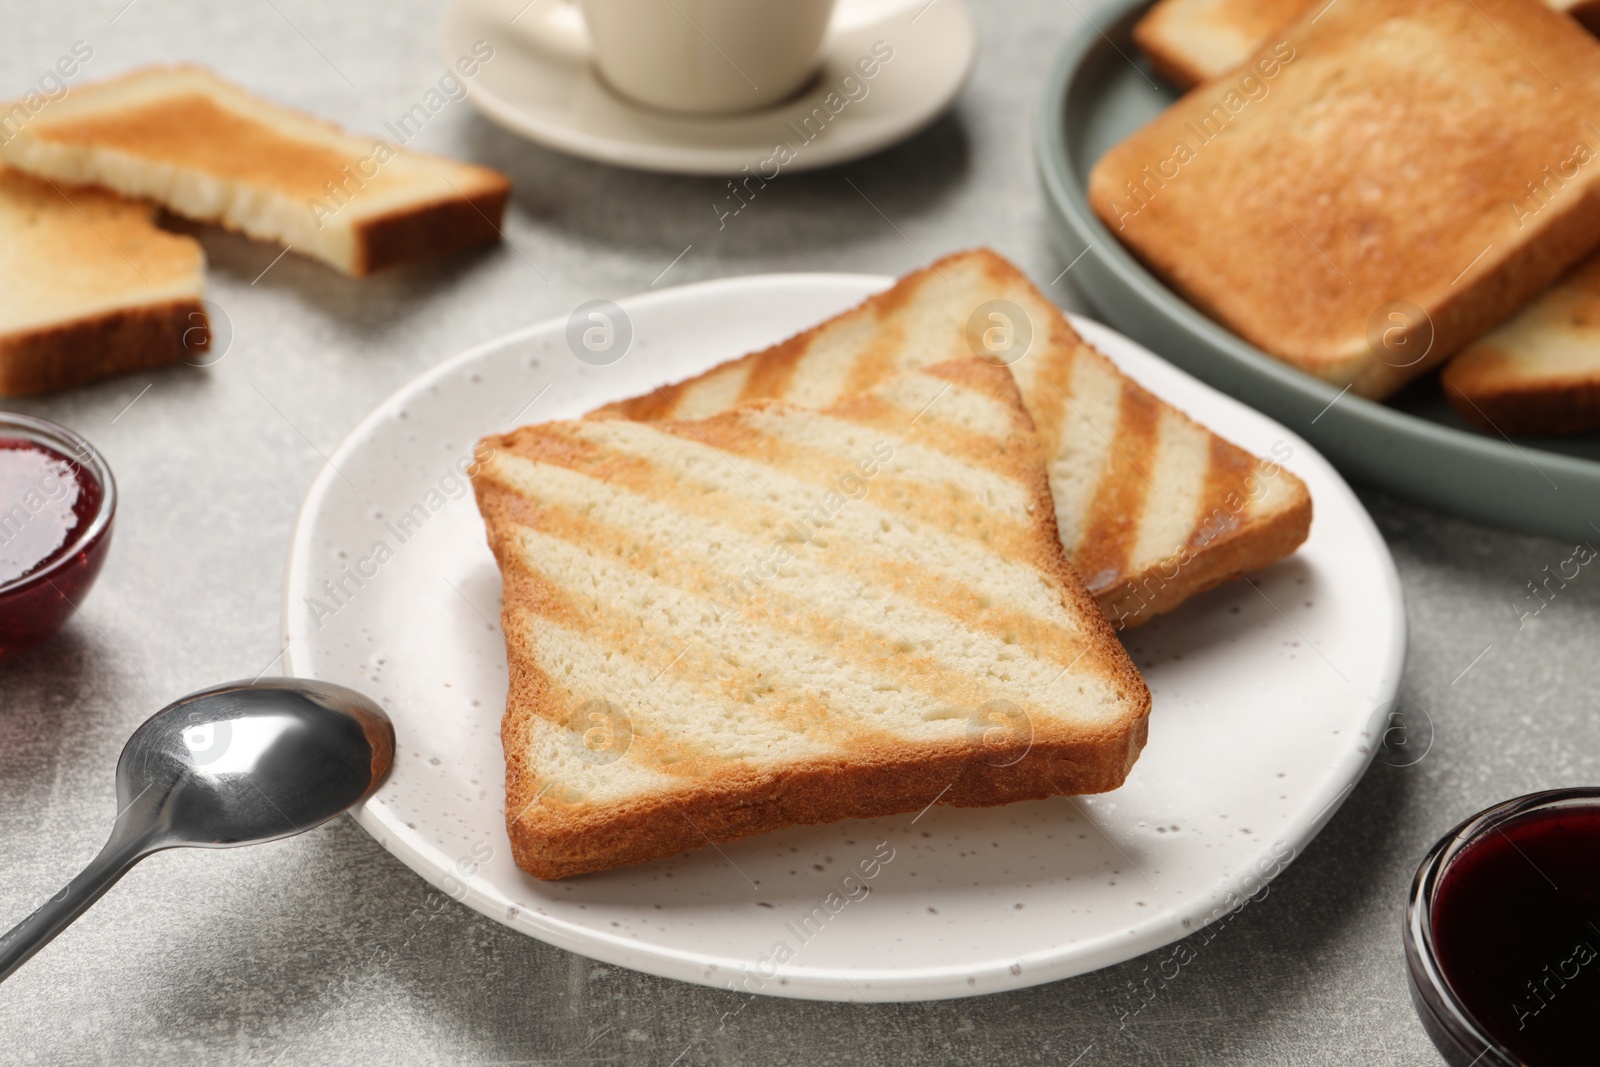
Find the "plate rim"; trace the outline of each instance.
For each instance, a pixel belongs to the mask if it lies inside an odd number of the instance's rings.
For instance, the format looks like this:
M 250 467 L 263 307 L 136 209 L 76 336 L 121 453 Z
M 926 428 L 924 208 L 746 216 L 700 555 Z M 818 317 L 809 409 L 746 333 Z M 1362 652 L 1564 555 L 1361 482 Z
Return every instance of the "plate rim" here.
M 1011 991 L 1095 971 L 1172 944 L 1224 914 L 1210 902 L 1242 886 L 1251 869 L 1274 858 L 1274 843 L 1264 841 L 1249 863 L 1190 896 L 1187 909 L 1169 908 L 1133 928 L 980 968 L 967 964 L 880 971 L 818 967 L 787 975 L 788 985 L 762 987 L 762 995 L 836 1002 L 908 1002 L 958 998 Z M 452 899 L 517 932 L 589 958 L 711 988 L 730 989 L 719 978 L 741 973 L 748 960 L 709 956 L 642 942 L 588 927 L 573 928 L 561 920 L 524 909 L 508 916 L 500 902 L 451 872 L 458 865 L 429 842 L 411 840 L 398 815 L 365 803 L 351 810 L 351 817 L 391 855 Z M 296 673 L 294 647 L 305 640 L 292 612 L 311 554 L 311 536 L 324 499 L 338 485 L 341 462 L 363 445 L 379 422 L 448 376 L 499 349 L 531 335 L 565 328 L 565 318 L 556 315 L 482 341 L 422 371 L 385 397 L 354 426 L 319 468 L 299 510 L 289 542 L 280 620 L 285 673 Z M 1391 554 L 1370 515 L 1333 465 L 1300 435 L 1165 361 L 1109 326 L 1068 312 L 1073 327 L 1092 343 L 1111 336 L 1147 355 L 1160 375 L 1185 380 L 1279 429 L 1297 449 L 1296 460 L 1321 465 L 1358 520 L 1365 539 L 1381 561 L 1393 636 L 1366 727 L 1374 739 L 1399 689 L 1409 646 L 1404 592 Z M 863 295 L 888 287 L 896 279 L 883 275 L 841 272 L 779 272 L 705 280 L 627 297 L 617 302 L 631 313 L 706 291 L 724 297 L 731 291 L 817 283 L 857 287 Z M 1346 747 L 1304 805 L 1321 804 L 1318 813 L 1273 840 L 1293 847 L 1286 869 L 1318 834 L 1360 782 L 1377 751 L 1377 744 Z
M 465 82 L 468 99 L 488 118 L 511 133 L 550 149 L 588 161 L 651 172 L 715 177 L 736 174 L 771 147 L 766 141 L 741 148 L 696 148 L 679 145 L 650 145 L 597 136 L 584 129 L 538 119 L 506 98 L 472 81 Z M 837 138 L 797 157 L 783 169 L 799 173 L 864 158 L 913 137 L 934 123 L 955 101 L 971 79 L 979 46 L 976 21 L 966 0 L 950 0 L 967 43 L 964 62 L 958 74 L 938 93 L 906 111 L 900 120 L 881 123 L 875 131 L 865 127 L 859 140 L 840 143 Z M 453 29 L 477 0 L 447 0 L 440 15 L 436 44 L 447 68 L 456 60 L 456 50 L 449 46 Z M 638 107 L 639 114 L 651 114 L 646 108 Z
M 1457 500 L 1415 482 L 1395 480 L 1382 464 L 1351 457 L 1341 439 L 1379 436 L 1435 454 L 1463 457 L 1472 463 L 1496 467 L 1526 463 L 1565 480 L 1579 494 L 1600 492 L 1600 462 L 1530 445 L 1433 422 L 1385 404 L 1357 396 L 1282 362 L 1206 316 L 1148 270 L 1097 218 L 1075 176 L 1075 158 L 1067 143 L 1066 128 L 1072 111 L 1084 97 L 1072 84 L 1097 51 L 1115 46 L 1111 36 L 1153 0 L 1115 0 L 1097 23 L 1089 18 L 1062 46 L 1049 72 L 1034 119 L 1033 154 L 1050 221 L 1093 249 L 1114 283 L 1144 310 L 1173 324 L 1207 353 L 1209 358 L 1187 360 L 1180 368 L 1213 387 L 1231 371 L 1244 373 L 1247 403 L 1277 420 L 1290 410 L 1327 419 L 1327 426 L 1306 435 L 1351 473 L 1387 489 L 1408 492 L 1446 510 L 1505 529 L 1551 537 L 1577 536 L 1579 526 L 1562 520 L 1540 521 L 1526 517 L 1527 508 L 1495 509 L 1473 499 Z M 1117 319 L 1100 292 L 1088 283 L 1078 287 L 1108 319 Z M 1145 347 L 1157 348 L 1130 332 L 1130 337 Z

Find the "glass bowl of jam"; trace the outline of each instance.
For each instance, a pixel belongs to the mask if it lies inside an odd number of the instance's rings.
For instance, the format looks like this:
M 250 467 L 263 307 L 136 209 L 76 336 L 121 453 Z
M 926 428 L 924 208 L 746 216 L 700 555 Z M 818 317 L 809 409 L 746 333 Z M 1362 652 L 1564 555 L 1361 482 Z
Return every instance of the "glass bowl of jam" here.
M 1404 942 L 1412 1000 L 1428 1033 L 1446 1061 L 1459 1067 L 1600 1063 L 1600 869 L 1600 788 L 1571 788 L 1531 794 L 1496 805 L 1463 822 L 1434 847 L 1418 870 L 1405 913 Z
M 111 471 L 97 450 L 79 435 L 51 421 L 0 411 L 0 656 L 37 642 L 57 631 L 82 602 L 99 572 L 110 543 L 117 493 Z

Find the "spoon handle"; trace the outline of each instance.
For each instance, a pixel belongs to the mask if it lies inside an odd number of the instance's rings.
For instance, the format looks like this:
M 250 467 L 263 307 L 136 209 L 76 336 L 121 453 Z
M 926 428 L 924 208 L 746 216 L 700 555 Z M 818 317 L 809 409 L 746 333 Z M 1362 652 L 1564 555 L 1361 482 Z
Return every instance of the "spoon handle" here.
M 67 927 L 118 881 L 132 866 L 150 852 L 148 845 L 143 839 L 115 834 L 81 873 L 63 889 L 0 939 L 0 982 L 4 980 Z

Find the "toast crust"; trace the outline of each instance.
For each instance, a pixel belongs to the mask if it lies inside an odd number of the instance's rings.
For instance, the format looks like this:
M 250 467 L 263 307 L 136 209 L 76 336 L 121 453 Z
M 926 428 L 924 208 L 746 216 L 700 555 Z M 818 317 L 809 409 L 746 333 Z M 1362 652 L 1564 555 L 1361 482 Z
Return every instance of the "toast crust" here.
M 507 635 L 510 688 L 502 733 L 507 763 L 507 826 L 517 864 L 538 878 L 553 879 L 658 859 L 710 843 L 722 843 L 788 826 L 914 811 L 936 803 L 977 806 L 1112 789 L 1122 783 L 1146 740 L 1150 698 L 1143 680 L 1065 561 L 1055 527 L 1042 457 L 1009 373 L 971 359 L 924 371 L 990 397 L 1010 399 L 1014 430 L 987 459 L 989 468 L 1022 486 L 1034 516 L 1017 561 L 1036 569 L 1060 594 L 1062 604 L 1081 627 L 1083 667 L 1122 695 L 1126 713 L 1096 725 L 1035 721 L 1030 737 L 918 743 L 869 730 L 856 731 L 839 754 L 763 767 L 692 757 L 681 761 L 671 790 L 612 805 L 568 804 L 551 793 L 529 756 L 539 721 L 564 722 L 573 714 L 533 650 L 514 638 L 533 621 L 561 611 L 562 593 L 526 563 L 517 546 L 517 528 L 539 523 L 538 506 L 498 481 L 492 462 L 474 476 L 474 488 L 504 581 L 503 627 Z M 792 410 L 794 405 L 768 400 L 698 421 L 657 422 L 656 429 L 736 454 L 762 445 L 747 429 L 751 418 Z M 592 462 L 578 437 L 551 423 L 485 439 L 489 454 L 534 457 L 563 466 Z M 850 397 L 828 413 L 867 427 L 891 417 L 870 395 Z M 926 589 L 935 600 L 948 590 Z
M 443 258 L 501 240 L 500 226 L 511 194 L 508 179 L 461 197 L 420 203 L 381 215 L 363 217 L 355 223 L 356 247 L 350 273 L 359 277 L 402 263 Z
M 1470 394 L 1454 382 L 1444 381 L 1445 392 L 1455 410 L 1469 423 L 1485 432 L 1524 435 L 1564 435 L 1590 432 L 1600 427 L 1600 380 L 1590 379 L 1566 383 L 1549 383 Z
M 202 351 L 201 347 L 189 348 L 184 345 L 185 333 L 206 322 L 206 311 L 198 299 L 181 299 L 168 302 L 112 310 L 91 317 L 47 326 L 0 337 L 0 396 L 30 395 L 77 386 L 100 378 L 177 363 Z
M 1579 150 L 1592 160 L 1600 144 L 1587 115 L 1600 113 L 1594 70 L 1600 66 L 1600 45 L 1565 17 L 1525 0 L 1421 0 L 1400 10 L 1380 0 L 1344 0 L 1278 33 L 1238 71 L 1194 91 L 1098 161 L 1090 178 L 1090 199 L 1099 217 L 1146 264 L 1199 309 L 1280 360 L 1379 400 L 1489 329 L 1600 241 L 1600 168 L 1563 166 Z M 1399 301 L 1415 307 L 1402 335 L 1427 351 L 1423 359 L 1380 358 L 1373 325 L 1389 338 L 1382 313 Z M 1530 92 L 1489 101 L 1478 87 L 1526 83 Z M 1530 197 L 1528 182 L 1556 172 L 1543 199 Z M 1448 175 L 1473 175 L 1447 194 L 1435 186 Z M 1526 80 L 1531 62 L 1550 79 Z M 1352 79 L 1371 89 L 1353 92 Z

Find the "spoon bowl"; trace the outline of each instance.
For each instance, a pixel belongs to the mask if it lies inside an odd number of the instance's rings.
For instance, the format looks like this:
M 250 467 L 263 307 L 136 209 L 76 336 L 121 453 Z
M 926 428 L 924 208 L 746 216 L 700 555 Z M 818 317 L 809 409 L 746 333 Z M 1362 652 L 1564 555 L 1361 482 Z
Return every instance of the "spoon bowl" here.
M 0 982 L 6 978 L 108 890 L 135 863 L 154 852 L 173 847 L 230 847 L 276 840 L 312 829 L 368 798 L 382 782 L 393 761 L 393 724 L 377 704 L 349 688 L 288 677 L 231 683 L 196 692 L 168 705 L 135 730 L 117 765 L 118 812 L 107 844 L 79 877 L 0 940 Z
M 271 679 L 213 687 L 178 700 L 144 723 L 127 742 L 117 770 L 119 810 L 156 805 L 159 846 L 227 847 L 270 841 L 309 830 L 364 800 L 378 786 L 393 757 L 393 728 L 386 715 L 368 699 L 343 687 L 297 679 Z

